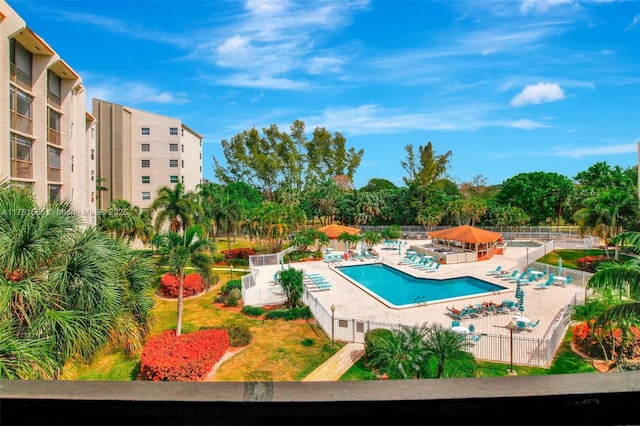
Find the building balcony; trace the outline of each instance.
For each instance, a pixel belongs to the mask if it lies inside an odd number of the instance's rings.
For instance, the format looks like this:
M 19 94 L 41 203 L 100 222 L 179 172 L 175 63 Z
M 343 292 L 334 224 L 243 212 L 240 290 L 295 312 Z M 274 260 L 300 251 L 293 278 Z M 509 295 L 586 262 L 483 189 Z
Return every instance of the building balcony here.
M 22 115 L 14 111 L 11 111 L 11 116 L 10 125 L 11 129 L 16 130 L 22 133 L 31 135 L 33 132 L 33 120 L 30 118 Z
M 11 161 L 11 177 L 26 179 L 33 179 L 33 165 L 31 162 L 13 159 Z
M 13 83 L 26 90 L 31 91 L 33 85 L 33 81 L 32 77 L 16 67 L 15 64 L 10 64 L 10 79 Z
M 52 144 L 60 146 L 61 144 L 61 133 L 57 130 L 50 128 L 48 128 L 48 132 L 47 141 Z

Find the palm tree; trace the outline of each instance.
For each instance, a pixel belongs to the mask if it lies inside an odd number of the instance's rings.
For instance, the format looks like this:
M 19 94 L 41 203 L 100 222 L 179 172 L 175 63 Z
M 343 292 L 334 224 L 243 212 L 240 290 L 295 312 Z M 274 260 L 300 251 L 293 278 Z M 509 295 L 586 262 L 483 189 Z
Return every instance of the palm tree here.
M 602 265 L 590 279 L 587 283 L 587 288 L 593 288 L 596 292 L 611 291 L 617 292 L 621 302 L 599 314 L 593 323 L 593 328 L 607 328 L 616 327 L 621 329 L 624 335 L 631 327 L 640 325 L 640 258 L 636 257 L 622 264 L 611 262 Z M 615 244 L 629 244 L 635 253 L 640 252 L 640 232 L 628 231 L 620 234 L 614 238 Z M 617 352 L 621 357 L 624 352 L 624 345 L 630 341 L 623 338 L 621 350 Z
M 168 266 L 170 273 L 176 277 L 179 283 L 177 310 L 176 336 L 181 334 L 184 300 L 184 281 L 187 267 L 194 268 L 202 277 L 206 286 L 217 283 L 217 277 L 213 271 L 213 260 L 210 254 L 216 247 L 207 239 L 203 228 L 199 226 L 190 226 L 182 236 L 172 231 L 155 236 L 154 243 L 159 247 L 159 251 L 162 257 L 162 264 Z
M 447 328 L 439 324 L 433 324 L 425 331 L 425 348 L 427 353 L 431 356 L 436 359 L 437 363 L 435 378 L 442 378 L 445 374 L 447 363 L 456 363 L 463 360 L 467 360 L 469 355 L 464 349 L 468 343 L 458 334 Z
M 367 364 L 373 369 L 382 374 L 386 374 L 389 379 L 417 379 L 426 377 L 426 373 L 428 364 L 428 355 L 425 349 L 425 328 L 421 327 L 410 327 L 404 326 L 399 330 L 395 330 L 388 336 L 380 336 L 372 347 L 368 348 L 368 353 Z
M 167 220 L 170 222 L 169 230 L 173 232 L 178 232 L 187 228 L 193 225 L 194 217 L 199 214 L 203 214 L 202 207 L 198 202 L 196 193 L 185 191 L 184 187 L 181 183 L 177 183 L 173 189 L 168 186 L 164 186 L 158 189 L 156 197 L 149 206 L 150 212 L 158 212 L 155 221 L 155 227 L 157 232 Z
M 88 361 L 101 350 L 110 347 L 123 347 L 131 351 L 140 345 L 148 331 L 152 299 L 148 296 L 153 270 L 148 260 L 134 256 L 132 250 L 122 242 L 108 238 L 105 233 L 93 228 L 81 228 L 78 216 L 72 214 L 68 202 L 52 204 L 48 209 L 37 208 L 32 192 L 12 189 L 0 183 L 0 261 L 0 343 L 0 378 L 56 379 L 67 362 L 77 359 Z

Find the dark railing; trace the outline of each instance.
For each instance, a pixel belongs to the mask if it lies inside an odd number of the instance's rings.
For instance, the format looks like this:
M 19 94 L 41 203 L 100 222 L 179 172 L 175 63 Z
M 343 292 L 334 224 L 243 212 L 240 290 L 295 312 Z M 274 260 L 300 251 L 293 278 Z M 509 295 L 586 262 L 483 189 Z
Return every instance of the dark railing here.
M 15 159 L 11 159 L 11 176 L 13 177 L 27 179 L 33 179 L 33 164 L 30 162 Z

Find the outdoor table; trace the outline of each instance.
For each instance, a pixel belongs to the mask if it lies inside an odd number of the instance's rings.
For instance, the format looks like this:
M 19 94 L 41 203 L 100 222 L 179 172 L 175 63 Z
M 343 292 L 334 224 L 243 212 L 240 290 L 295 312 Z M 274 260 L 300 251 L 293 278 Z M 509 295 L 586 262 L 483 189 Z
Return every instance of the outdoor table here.
M 566 283 L 567 281 L 567 277 L 561 276 L 554 276 L 554 282 L 561 282 Z
M 513 320 L 518 321 L 522 321 L 526 323 L 529 323 L 530 321 L 530 319 L 521 315 L 517 313 L 512 316 Z
M 541 278 L 545 273 L 542 271 L 530 271 L 530 274 L 535 276 L 537 280 L 538 279 Z
M 470 332 L 469 328 L 468 328 L 464 326 L 453 326 L 452 329 L 454 332 L 462 334 L 469 334 Z

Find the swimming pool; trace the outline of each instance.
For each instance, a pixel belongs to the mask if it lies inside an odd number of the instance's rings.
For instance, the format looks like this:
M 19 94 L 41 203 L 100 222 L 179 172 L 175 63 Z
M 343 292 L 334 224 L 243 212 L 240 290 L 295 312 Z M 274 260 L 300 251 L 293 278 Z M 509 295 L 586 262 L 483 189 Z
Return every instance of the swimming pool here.
M 369 264 L 365 265 L 347 266 L 335 268 L 341 273 L 370 294 L 390 307 L 399 308 L 409 307 L 432 302 L 441 302 L 467 296 L 477 296 L 485 294 L 489 295 L 509 288 L 471 277 L 462 277 L 443 279 L 418 278 L 383 264 Z

